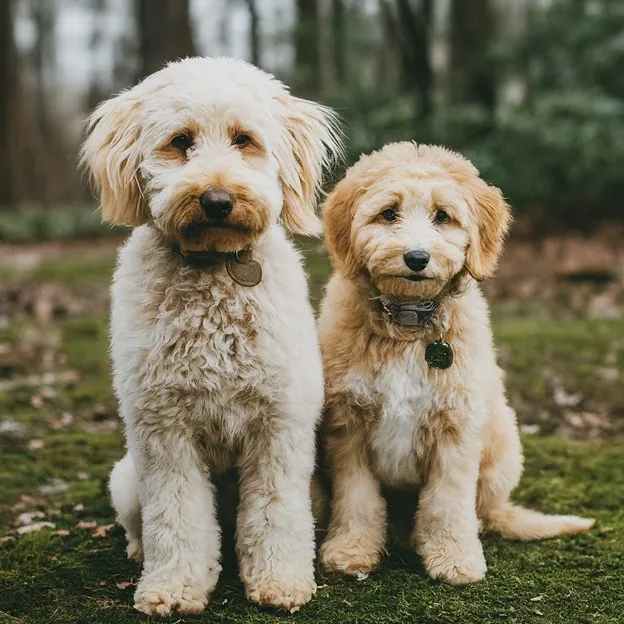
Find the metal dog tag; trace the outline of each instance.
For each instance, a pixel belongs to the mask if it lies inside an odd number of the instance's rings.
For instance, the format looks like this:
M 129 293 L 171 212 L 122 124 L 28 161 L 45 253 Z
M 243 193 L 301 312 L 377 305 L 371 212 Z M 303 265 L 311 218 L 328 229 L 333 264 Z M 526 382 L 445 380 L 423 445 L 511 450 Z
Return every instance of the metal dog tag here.
M 244 250 L 229 258 L 226 263 L 226 269 L 231 279 L 240 285 L 248 287 L 252 287 L 260 283 L 262 279 L 262 267 L 257 261 L 253 260 L 252 253 L 248 250 Z
M 444 369 L 448 369 L 453 364 L 454 354 L 450 345 L 441 339 L 430 343 L 427 345 L 425 353 L 425 359 L 427 363 L 431 368 Z

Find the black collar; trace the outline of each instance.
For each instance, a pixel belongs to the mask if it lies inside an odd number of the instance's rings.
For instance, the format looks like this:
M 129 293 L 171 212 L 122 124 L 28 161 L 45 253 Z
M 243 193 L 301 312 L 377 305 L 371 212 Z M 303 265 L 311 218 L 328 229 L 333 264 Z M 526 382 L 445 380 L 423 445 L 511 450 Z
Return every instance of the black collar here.
M 249 249 L 233 252 L 203 251 L 183 251 L 176 240 L 172 244 L 173 251 L 179 255 L 186 266 L 201 269 L 214 269 L 220 266 L 225 265 L 228 274 L 235 283 L 248 287 L 256 286 L 262 279 L 262 267 L 253 257 L 252 251 Z
M 393 323 L 409 327 L 424 327 L 434 314 L 437 308 L 436 303 L 431 300 L 416 302 L 407 302 L 403 303 L 393 302 L 385 302 L 379 298 L 379 302 L 383 311 Z

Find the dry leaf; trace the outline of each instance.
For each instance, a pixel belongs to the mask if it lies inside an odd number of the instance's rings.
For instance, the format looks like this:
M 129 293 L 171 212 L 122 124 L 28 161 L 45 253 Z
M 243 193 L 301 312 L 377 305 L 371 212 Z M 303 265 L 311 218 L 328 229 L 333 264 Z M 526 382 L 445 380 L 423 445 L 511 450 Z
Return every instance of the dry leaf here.
M 607 534 L 613 532 L 614 530 L 612 527 L 604 526 L 600 528 L 599 533 L 602 534 Z
M 110 530 L 115 526 L 114 524 L 110 524 L 108 525 L 104 525 L 97 527 L 97 529 L 92 533 L 92 537 L 95 538 L 105 538 Z
M 543 595 L 540 595 L 530 599 L 531 602 L 537 602 L 542 601 L 544 597 Z
M 16 520 L 16 525 L 20 526 L 24 526 L 32 524 L 34 519 L 35 520 L 41 519 L 45 517 L 44 513 L 40 511 L 36 511 L 32 512 L 24 512 L 19 515 Z
M 83 471 L 79 471 L 76 476 L 80 480 L 88 480 L 90 477 L 89 473 Z
M 36 532 L 44 528 L 50 528 L 55 529 L 55 524 L 49 522 L 41 521 L 43 522 L 38 522 L 28 525 L 19 527 L 16 531 L 19 535 Z
M 75 526 L 76 529 L 85 530 L 95 529 L 97 526 L 97 522 L 93 521 L 79 521 Z
M 70 533 L 70 531 L 66 530 L 57 530 L 55 533 L 55 535 L 62 537 L 68 536 Z
M 27 446 L 29 450 L 39 450 L 44 448 L 45 444 L 43 440 L 37 439 L 33 439 L 29 441 Z
M 121 581 L 116 583 L 116 587 L 120 590 L 125 590 L 126 588 L 135 586 L 135 582 L 131 580 L 127 581 Z
M 83 512 L 85 508 L 84 509 L 84 504 L 80 503 L 78 503 L 73 507 L 73 511 L 76 512 Z
M 15 538 L 12 536 L 5 536 L 1 538 L 0 539 L 0 544 L 3 544 L 15 541 Z

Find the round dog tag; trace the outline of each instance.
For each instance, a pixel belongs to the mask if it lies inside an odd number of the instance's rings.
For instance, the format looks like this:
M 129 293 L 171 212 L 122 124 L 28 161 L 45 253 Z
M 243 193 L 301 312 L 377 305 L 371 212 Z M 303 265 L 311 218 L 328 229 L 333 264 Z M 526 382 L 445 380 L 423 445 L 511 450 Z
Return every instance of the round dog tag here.
M 425 359 L 430 367 L 440 369 L 448 369 L 453 363 L 454 356 L 453 351 L 450 345 L 441 339 L 430 343 L 426 346 Z
M 254 260 L 250 251 L 245 250 L 227 260 L 226 269 L 231 278 L 237 283 L 243 286 L 252 287 L 258 284 L 262 278 L 262 268 L 260 264 Z

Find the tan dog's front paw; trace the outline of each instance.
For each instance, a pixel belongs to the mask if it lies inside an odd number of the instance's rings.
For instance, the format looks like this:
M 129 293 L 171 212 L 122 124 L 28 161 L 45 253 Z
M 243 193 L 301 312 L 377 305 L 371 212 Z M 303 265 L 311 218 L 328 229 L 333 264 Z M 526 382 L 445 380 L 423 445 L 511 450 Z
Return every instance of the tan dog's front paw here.
M 183 615 L 198 614 L 204 610 L 208 602 L 207 591 L 203 590 L 198 586 L 186 583 L 178 582 L 172 579 L 167 582 L 151 582 L 149 580 L 140 582 L 134 597 L 134 608 L 148 615 L 168 616 L 175 612 Z
M 481 543 L 477 540 L 467 548 L 454 542 L 450 544 L 439 543 L 434 546 L 425 546 L 421 548 L 420 552 L 425 568 L 432 578 L 442 580 L 452 585 L 460 585 L 478 582 L 484 578 L 487 568 Z
M 309 602 L 316 592 L 317 587 L 313 577 L 297 579 L 293 578 L 276 578 L 269 576 L 255 583 L 246 583 L 246 593 L 248 600 L 264 606 L 270 606 L 293 613 L 299 611 L 300 607 Z
M 328 539 L 321 548 L 320 558 L 323 566 L 329 572 L 340 572 L 344 574 L 355 576 L 359 573 L 368 573 L 374 569 L 380 560 L 380 552 L 371 541 L 364 536 L 349 535 L 347 536 L 339 536 Z

